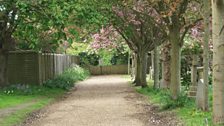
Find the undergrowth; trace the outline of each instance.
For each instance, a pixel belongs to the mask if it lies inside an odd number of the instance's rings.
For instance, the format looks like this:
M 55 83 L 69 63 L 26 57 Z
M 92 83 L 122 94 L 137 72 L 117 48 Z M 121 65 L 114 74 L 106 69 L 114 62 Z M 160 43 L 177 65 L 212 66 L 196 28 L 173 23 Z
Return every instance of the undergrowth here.
M 189 98 L 188 98 L 185 90 L 183 90 L 177 99 L 176 101 L 172 100 L 170 91 L 166 89 L 154 89 L 152 85 L 152 80 L 146 88 L 136 87 L 137 92 L 138 92 L 147 96 L 148 96 L 149 100 L 150 103 L 158 105 L 160 109 L 160 111 L 172 111 L 176 113 L 177 117 L 179 117 L 183 122 L 185 126 L 212 126 L 212 120 L 211 111 L 205 112 L 202 111 L 197 109 L 196 106 L 195 99 Z M 211 109 L 212 103 L 211 105 L 212 97 L 212 89 L 210 87 L 209 95 L 209 99 L 210 107 Z
M 11 85 L 3 89 L 0 89 L 0 110 L 3 110 L 12 107 L 28 103 L 32 103 L 32 105 L 20 110 L 13 113 L 5 117 L 1 117 L 0 121 L 0 125 L 3 126 L 9 126 L 17 124 L 21 122 L 27 117 L 28 113 L 30 113 L 36 110 L 40 109 L 48 104 L 52 101 L 61 96 L 67 91 L 74 86 L 75 82 L 83 80 L 89 76 L 89 72 L 80 67 L 76 66 L 75 66 L 70 69 L 69 69 L 62 74 L 57 76 L 55 79 L 46 81 L 43 85 L 44 86 L 34 86 L 22 84 L 19 84 Z
M 55 79 L 46 81 L 43 85 L 46 87 L 51 88 L 58 88 L 66 90 L 68 90 L 73 87 L 75 82 L 83 80 L 89 76 L 89 72 L 86 70 L 78 66 L 75 66 L 71 68 L 66 71 L 62 74 L 56 77 Z

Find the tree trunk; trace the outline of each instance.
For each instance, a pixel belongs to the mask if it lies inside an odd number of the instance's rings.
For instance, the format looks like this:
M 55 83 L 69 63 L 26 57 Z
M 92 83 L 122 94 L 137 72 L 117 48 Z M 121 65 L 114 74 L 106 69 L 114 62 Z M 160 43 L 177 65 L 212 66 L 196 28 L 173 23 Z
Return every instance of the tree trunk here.
M 131 58 L 131 63 L 132 61 L 131 68 L 131 75 L 133 81 L 135 77 L 135 58 L 134 53 L 132 53 Z
M 171 69 L 170 67 L 171 71 L 171 83 L 170 90 L 171 88 L 172 99 L 175 100 L 177 99 L 180 93 L 180 87 L 181 83 L 180 80 L 180 76 L 181 60 L 180 62 L 181 58 L 181 48 L 179 36 L 181 36 L 177 33 L 179 32 L 171 32 L 170 34 L 171 50 Z
M 213 0 L 212 3 L 213 27 L 212 26 L 213 30 L 213 52 L 214 50 L 213 59 L 213 120 L 214 124 L 224 124 L 224 20 L 223 22 L 224 16 L 224 1 L 222 0 Z
M 192 56 L 192 62 L 191 75 L 191 79 L 192 87 L 196 87 L 197 85 L 197 79 L 198 81 L 197 77 L 198 79 L 197 74 L 198 59 L 198 55 L 194 54 Z
M 7 85 L 8 83 L 7 67 L 8 57 L 8 52 L 14 50 L 15 50 L 16 44 L 15 40 L 12 37 L 10 32 L 8 33 L 9 32 L 5 32 L 1 34 L 0 39 L 0 87 L 3 87 Z
M 137 66 L 136 77 L 135 81 L 136 79 L 136 86 L 140 86 L 145 87 L 147 86 L 146 78 L 147 68 L 147 51 L 144 51 L 142 48 L 137 54 Z
M 134 71 L 133 69 L 134 73 L 134 79 L 133 84 L 136 84 L 136 81 L 139 80 L 137 69 L 138 70 L 137 66 L 138 68 L 137 63 L 137 55 L 138 54 L 134 53 Z
M 203 86 L 204 90 L 203 88 L 204 99 L 203 108 L 201 108 L 205 111 L 208 111 L 209 108 L 208 103 L 208 89 L 209 83 L 208 76 L 209 68 L 208 70 L 209 66 L 209 45 L 210 31 L 209 27 L 210 22 L 209 17 L 210 19 L 210 2 L 207 0 L 203 0 L 204 7 L 203 11 L 204 22 L 205 32 L 204 37 L 204 41 L 203 46 L 204 44 L 203 57 L 203 76 L 204 84 Z
M 4 53 L 4 52 L 0 50 L 0 87 L 6 86 L 8 81 L 7 78 L 7 56 L 8 58 L 7 53 Z
M 135 78 L 135 85 L 137 86 L 141 86 L 141 76 L 140 63 L 140 59 L 137 53 L 136 60 L 136 71 L 135 75 L 136 73 Z
M 131 71 L 130 73 L 131 69 L 130 71 L 131 66 L 130 63 L 130 59 L 131 55 L 130 57 L 130 51 L 128 51 L 128 75 L 130 75 Z
M 153 81 L 154 77 L 153 79 L 154 75 L 154 53 L 155 52 L 151 51 L 151 72 L 150 70 L 151 74 L 150 76 L 152 77 L 150 77 Z
M 159 47 L 155 46 L 154 51 L 153 55 L 154 54 L 153 58 L 154 58 L 153 62 L 154 60 L 154 72 L 153 76 L 155 77 L 153 77 L 154 81 L 154 88 L 159 88 L 159 74 L 160 74 L 159 70 L 160 72 L 159 67 L 159 53 L 158 48 Z
M 170 65 L 171 60 L 170 62 L 171 59 L 170 54 L 171 47 L 170 43 L 166 43 L 168 44 L 165 44 L 162 50 L 162 74 L 163 86 L 160 88 L 169 88 L 170 86 L 170 82 L 171 74 L 170 69 L 171 71 L 170 67 L 171 63 Z

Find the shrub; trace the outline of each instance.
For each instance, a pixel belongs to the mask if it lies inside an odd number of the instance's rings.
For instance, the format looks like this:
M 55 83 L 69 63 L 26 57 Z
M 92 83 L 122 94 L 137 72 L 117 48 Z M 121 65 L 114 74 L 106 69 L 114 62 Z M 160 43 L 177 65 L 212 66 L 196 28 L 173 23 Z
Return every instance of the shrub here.
M 96 66 L 99 64 L 99 55 L 95 54 L 89 54 L 85 52 L 81 52 L 80 54 L 79 52 L 80 62 L 81 66 L 91 65 Z
M 185 92 L 181 92 L 177 99 L 176 100 L 172 100 L 171 96 L 169 95 L 171 94 L 164 95 L 164 100 L 163 98 L 164 105 L 161 107 L 166 110 L 167 109 L 173 109 L 181 107 L 183 107 L 188 104 L 191 103 L 189 98 L 188 98 L 186 93 Z
M 165 89 L 154 89 L 151 84 L 149 87 L 145 88 L 137 88 L 137 91 L 142 94 L 144 94 L 150 97 L 150 101 L 157 104 L 160 104 L 161 108 L 161 109 L 165 110 L 169 109 L 173 109 L 182 107 L 186 106 L 190 104 L 192 104 L 192 100 L 188 98 L 185 90 L 182 90 L 181 94 L 178 96 L 177 100 L 173 100 L 171 97 L 171 94 L 169 90 Z
M 58 88 L 66 90 L 68 90 L 73 87 L 75 82 L 83 80 L 89 76 L 89 72 L 86 70 L 78 66 L 75 66 L 67 70 L 62 74 L 56 77 L 55 79 L 46 81 L 43 85 L 46 87 L 51 88 Z

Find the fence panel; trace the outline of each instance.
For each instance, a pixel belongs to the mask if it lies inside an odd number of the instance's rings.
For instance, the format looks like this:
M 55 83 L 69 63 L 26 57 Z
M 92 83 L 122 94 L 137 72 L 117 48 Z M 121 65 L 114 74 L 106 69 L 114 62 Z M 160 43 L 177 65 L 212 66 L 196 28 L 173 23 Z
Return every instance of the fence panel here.
M 67 69 L 73 64 L 79 64 L 79 59 L 77 56 L 60 54 L 40 53 L 32 51 L 14 51 L 9 53 L 8 63 L 7 68 L 8 66 L 8 71 L 7 71 L 9 83 L 12 84 L 39 84 L 39 85 L 46 81 L 46 80 L 51 79 L 58 75 L 62 73 Z
M 90 73 L 93 75 L 103 75 L 118 74 L 128 74 L 128 65 L 114 65 L 110 66 L 88 66 L 87 69 L 89 69 Z
M 38 59 L 38 54 L 34 52 L 28 51 L 30 52 L 13 52 L 9 53 L 8 64 L 7 63 L 8 72 L 7 70 L 8 78 L 9 83 L 14 84 L 28 83 L 31 84 L 39 83 L 39 75 L 38 70 L 39 72 Z
M 102 73 L 102 67 L 98 66 L 89 66 L 88 68 L 91 74 L 94 75 L 101 75 Z

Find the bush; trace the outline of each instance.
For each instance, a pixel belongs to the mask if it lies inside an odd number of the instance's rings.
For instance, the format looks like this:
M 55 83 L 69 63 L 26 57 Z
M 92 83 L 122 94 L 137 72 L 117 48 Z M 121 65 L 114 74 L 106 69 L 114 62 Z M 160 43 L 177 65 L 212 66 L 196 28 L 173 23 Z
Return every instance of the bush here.
M 56 77 L 55 79 L 46 81 L 43 85 L 46 87 L 51 88 L 57 88 L 61 89 L 68 90 L 73 87 L 75 82 L 83 80 L 89 76 L 89 72 L 86 70 L 78 66 L 75 66 L 71 68 L 66 71 L 62 74 Z
M 78 66 L 74 66 L 66 71 L 62 74 L 56 77 L 55 79 L 51 80 L 47 80 L 43 85 L 43 87 L 39 86 L 30 85 L 26 84 L 14 84 L 7 87 L 3 88 L 3 93 L 9 95 L 33 95 L 48 92 L 53 91 L 57 91 L 53 93 L 64 91 L 63 90 L 68 90 L 73 87 L 75 82 L 83 80 L 89 76 L 89 72 L 86 70 Z M 53 89 L 55 90 L 49 90 L 49 88 Z M 62 90 L 60 89 L 64 89 Z
M 79 52 L 80 62 L 81 66 L 91 65 L 95 66 L 99 65 L 99 55 L 95 54 L 89 54 L 85 52 L 81 52 L 80 54 Z
M 163 110 L 179 108 L 186 106 L 190 104 L 192 104 L 192 100 L 188 98 L 186 92 L 185 94 L 185 90 L 184 89 L 178 97 L 177 100 L 172 100 L 170 91 L 166 89 L 155 89 L 150 85 L 149 87 L 145 88 L 137 88 L 137 91 L 142 94 L 146 95 L 150 97 L 150 101 L 154 103 L 159 104 Z

